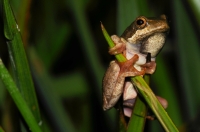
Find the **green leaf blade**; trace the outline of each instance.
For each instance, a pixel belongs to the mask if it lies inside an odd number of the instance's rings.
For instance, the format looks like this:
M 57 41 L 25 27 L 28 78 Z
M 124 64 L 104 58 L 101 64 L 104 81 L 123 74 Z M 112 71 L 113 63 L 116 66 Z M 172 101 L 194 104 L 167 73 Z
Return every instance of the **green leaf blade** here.
M 38 104 L 36 95 L 33 83 L 32 78 L 29 67 L 28 62 L 24 48 L 24 47 L 21 36 L 20 31 L 15 20 L 15 18 L 9 3 L 8 0 L 3 0 L 3 6 L 4 26 L 5 24 L 4 31 L 4 36 L 8 39 L 7 42 L 8 50 L 11 63 L 12 70 L 14 77 L 15 82 L 17 86 L 22 94 L 23 97 L 31 110 L 37 121 L 38 122 L 42 121 L 41 120 L 39 109 L 39 105 Z

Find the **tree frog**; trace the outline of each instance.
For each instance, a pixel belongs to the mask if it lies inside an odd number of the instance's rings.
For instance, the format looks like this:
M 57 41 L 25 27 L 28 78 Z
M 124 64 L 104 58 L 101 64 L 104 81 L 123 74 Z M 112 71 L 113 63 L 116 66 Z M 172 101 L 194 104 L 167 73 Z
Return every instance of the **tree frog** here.
M 107 110 L 113 107 L 118 101 L 123 92 L 124 105 L 128 106 L 133 105 L 133 102 L 137 95 L 137 93 L 133 85 L 130 80 L 125 77 L 131 77 L 141 75 L 141 76 L 146 73 L 153 74 L 156 68 L 156 64 L 155 62 L 156 56 L 162 48 L 165 42 L 166 36 L 169 30 L 169 26 L 165 15 L 162 15 L 158 18 L 148 18 L 144 16 L 139 16 L 124 32 L 119 38 L 117 35 L 110 36 L 116 45 L 108 51 L 112 55 L 122 53 L 127 59 L 127 61 L 122 63 L 115 61 L 117 60 L 111 61 L 109 68 L 107 70 L 103 79 L 103 110 Z M 151 62 L 146 63 L 146 58 L 148 53 L 152 54 L 151 55 Z

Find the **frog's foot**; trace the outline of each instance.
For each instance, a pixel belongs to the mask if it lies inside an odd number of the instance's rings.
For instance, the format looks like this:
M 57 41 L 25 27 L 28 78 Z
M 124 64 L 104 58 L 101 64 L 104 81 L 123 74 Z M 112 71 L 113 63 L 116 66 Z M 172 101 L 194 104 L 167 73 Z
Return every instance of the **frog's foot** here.
M 143 65 L 140 66 L 145 70 L 145 72 L 148 74 L 153 74 L 155 72 L 156 68 L 156 62 L 154 61 L 150 61 L 152 62 L 148 62 Z
M 128 117 L 131 117 L 132 113 L 132 110 L 134 106 L 135 100 L 136 99 L 128 99 L 130 100 L 126 100 L 123 102 L 124 108 L 124 115 Z M 160 102 L 164 109 L 166 109 L 168 105 L 168 104 L 167 100 L 159 96 L 156 96 L 159 102 Z M 148 115 L 144 118 L 146 118 L 150 120 L 154 120 L 155 119 L 155 115 Z
M 124 62 L 119 62 L 120 72 L 119 74 L 123 75 L 125 77 L 135 76 L 140 75 L 144 75 L 145 74 L 145 70 L 138 71 L 138 70 L 133 67 L 135 66 L 133 66 L 136 61 L 137 61 L 139 57 L 136 53 L 132 58 Z
M 125 45 L 124 41 L 120 40 L 122 39 L 116 35 L 112 35 L 111 38 L 115 44 L 115 46 L 114 47 L 109 49 L 109 54 L 114 55 L 122 53 L 124 50 L 125 52 L 126 47 L 126 43 Z

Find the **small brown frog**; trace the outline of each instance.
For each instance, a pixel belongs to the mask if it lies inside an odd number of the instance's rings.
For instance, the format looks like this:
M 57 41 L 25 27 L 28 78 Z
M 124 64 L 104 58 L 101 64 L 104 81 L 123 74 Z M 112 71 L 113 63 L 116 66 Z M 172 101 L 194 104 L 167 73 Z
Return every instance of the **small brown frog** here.
M 117 35 L 110 36 L 116 45 L 108 51 L 112 55 L 122 53 L 127 58 L 127 62 L 120 63 L 116 61 L 111 61 L 110 65 L 105 74 L 103 81 L 103 110 L 107 110 L 113 107 L 117 102 L 122 94 L 123 94 L 124 105 L 133 105 L 133 102 L 129 102 L 129 100 L 133 100 L 136 98 L 137 94 L 130 80 L 125 80 L 126 77 L 131 77 L 141 75 L 141 76 L 146 73 L 153 74 L 156 68 L 156 64 L 155 62 L 156 56 L 162 48 L 165 42 L 166 36 L 169 30 L 169 28 L 166 17 L 165 15 L 162 15 L 158 18 L 149 18 L 142 16 L 138 17 L 124 32 L 119 38 Z M 146 63 L 146 58 L 148 53 L 152 54 L 151 55 L 151 62 Z

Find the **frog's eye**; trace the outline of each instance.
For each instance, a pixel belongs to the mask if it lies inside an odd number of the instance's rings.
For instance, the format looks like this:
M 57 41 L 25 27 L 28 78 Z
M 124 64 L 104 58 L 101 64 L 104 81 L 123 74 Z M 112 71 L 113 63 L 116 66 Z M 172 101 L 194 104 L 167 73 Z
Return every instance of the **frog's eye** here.
M 138 19 L 140 20 L 137 20 L 137 25 L 141 25 L 145 23 L 144 22 L 142 19 Z
M 144 17 L 140 17 L 136 20 L 136 24 L 137 28 L 141 28 L 140 29 L 145 27 L 146 25 L 146 19 Z

